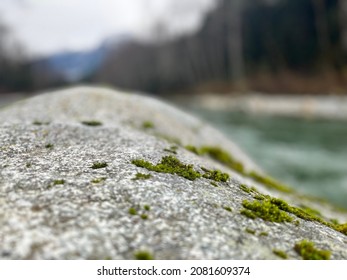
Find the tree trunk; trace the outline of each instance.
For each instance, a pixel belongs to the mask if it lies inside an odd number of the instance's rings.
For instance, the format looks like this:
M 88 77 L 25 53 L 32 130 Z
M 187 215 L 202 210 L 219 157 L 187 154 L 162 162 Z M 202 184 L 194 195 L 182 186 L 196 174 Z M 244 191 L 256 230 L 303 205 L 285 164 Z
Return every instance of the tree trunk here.
M 228 77 L 231 82 L 240 82 L 244 77 L 244 62 L 243 49 L 242 26 L 242 6 L 243 0 L 224 0 L 223 4 L 225 8 L 225 13 L 227 40 L 227 47 L 228 63 L 227 61 L 228 69 Z
M 317 38 L 323 61 L 324 66 L 328 66 L 331 62 L 331 44 L 329 36 L 329 31 L 327 19 L 326 14 L 325 0 L 312 0 L 312 2 L 315 14 L 316 29 L 317 33 Z
M 347 1 L 345 0 L 339 0 L 338 3 L 339 18 L 341 37 L 341 42 L 342 48 L 346 54 L 347 52 Z

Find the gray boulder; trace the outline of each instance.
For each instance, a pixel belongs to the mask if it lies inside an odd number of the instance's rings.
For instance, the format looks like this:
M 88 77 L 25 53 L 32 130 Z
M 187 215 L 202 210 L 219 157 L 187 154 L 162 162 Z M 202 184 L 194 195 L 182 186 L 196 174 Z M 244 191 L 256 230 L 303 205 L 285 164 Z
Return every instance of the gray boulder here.
M 325 202 L 299 194 L 265 176 L 259 167 L 233 143 L 217 131 L 203 122 L 160 101 L 140 95 L 99 88 L 76 88 L 40 95 L 0 110 L 0 259 L 132 259 L 137 258 L 174 259 L 267 259 L 288 258 L 292 259 L 313 258 L 347 259 L 347 213 Z M 305 255 L 304 248 L 311 253 Z

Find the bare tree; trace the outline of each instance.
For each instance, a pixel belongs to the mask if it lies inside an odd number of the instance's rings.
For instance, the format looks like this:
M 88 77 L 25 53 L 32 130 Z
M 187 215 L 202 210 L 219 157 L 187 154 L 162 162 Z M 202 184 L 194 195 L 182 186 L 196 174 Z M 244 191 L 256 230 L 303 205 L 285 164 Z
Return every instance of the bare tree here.
M 343 50 L 347 53 L 347 1 L 345 0 L 339 0 L 338 3 L 339 18 L 341 37 L 341 42 Z
M 317 34 L 318 43 L 322 56 L 324 67 L 327 67 L 331 62 L 330 51 L 331 53 L 331 44 L 329 36 L 329 31 L 328 24 L 326 16 L 326 13 L 325 0 L 312 0 L 312 4 L 314 9 L 315 15 L 315 22 Z
M 229 80 L 232 82 L 240 82 L 244 77 L 244 62 L 243 47 L 242 24 L 243 0 L 222 0 L 225 13 L 225 17 L 227 32 L 227 40 L 228 60 L 228 64 Z
M 0 19 L 0 91 L 18 91 L 27 90 L 31 88 L 31 71 L 26 55 L 25 51 L 22 45 L 17 42 L 11 35 L 11 31 Z
M 5 58 L 6 48 L 6 42 L 8 35 L 9 31 L 7 27 L 0 21 L 0 63 Z

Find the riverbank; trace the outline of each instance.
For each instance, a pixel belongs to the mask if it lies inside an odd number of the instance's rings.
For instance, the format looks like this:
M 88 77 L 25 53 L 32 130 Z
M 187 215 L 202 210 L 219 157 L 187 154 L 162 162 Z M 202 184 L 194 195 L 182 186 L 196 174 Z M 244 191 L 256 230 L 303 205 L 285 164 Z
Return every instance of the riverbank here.
M 217 111 L 235 111 L 249 113 L 249 114 L 274 115 L 289 117 L 309 118 L 320 119 L 326 119 L 347 120 L 347 96 L 338 96 L 330 95 L 326 96 L 306 95 L 301 96 L 295 95 L 273 95 L 261 93 L 252 93 L 241 95 L 227 95 L 207 93 L 208 94 L 185 96 L 176 96 L 171 99 L 174 103 L 187 105 L 190 107 L 194 107 Z

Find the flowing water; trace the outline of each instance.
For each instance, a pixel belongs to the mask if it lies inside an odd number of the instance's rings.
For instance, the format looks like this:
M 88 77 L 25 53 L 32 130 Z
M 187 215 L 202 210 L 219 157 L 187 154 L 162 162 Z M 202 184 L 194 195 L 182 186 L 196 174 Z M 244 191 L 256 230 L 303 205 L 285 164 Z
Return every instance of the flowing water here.
M 316 120 L 270 116 L 251 115 L 239 112 L 221 112 L 198 109 L 193 109 L 193 113 L 213 124 L 221 130 L 251 156 L 257 164 L 273 177 L 303 192 L 324 198 L 347 209 L 347 123 L 340 121 Z

